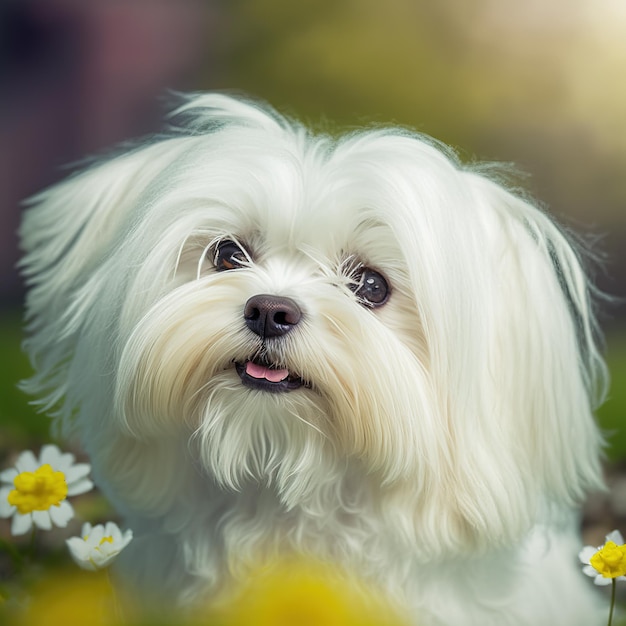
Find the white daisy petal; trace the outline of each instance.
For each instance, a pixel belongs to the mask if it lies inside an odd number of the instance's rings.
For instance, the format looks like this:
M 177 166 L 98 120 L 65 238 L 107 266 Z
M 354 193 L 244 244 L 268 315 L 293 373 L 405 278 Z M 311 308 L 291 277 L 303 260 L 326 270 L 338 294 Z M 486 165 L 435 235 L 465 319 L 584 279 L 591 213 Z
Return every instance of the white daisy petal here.
M 20 514 L 16 512 L 13 518 L 11 532 L 14 536 L 26 534 L 30 530 L 32 526 L 32 519 L 30 514 L 24 515 Z
M 128 530 L 123 533 L 122 538 L 120 542 L 120 546 L 125 547 L 128 545 L 133 538 L 133 534 L 131 530 Z
M 53 444 L 49 444 L 43 447 L 40 456 L 41 464 L 49 463 L 55 471 L 60 471 L 66 474 L 70 471 L 75 461 L 75 456 L 70 452 L 62 453 L 60 449 Z
M 16 511 L 16 507 L 8 503 L 8 497 L 9 493 L 14 489 L 8 486 L 0 489 L 0 518 L 7 518 L 11 516 Z
M 52 523 L 50 515 L 48 511 L 42 511 L 36 510 L 32 512 L 32 519 L 35 525 L 39 528 L 43 530 L 50 530 L 52 527 Z
M 619 530 L 613 530 L 612 532 L 607 535 L 606 536 L 606 542 L 611 541 L 617 545 L 622 545 L 625 543 L 623 538 L 622 535 Z
M 92 526 L 89 522 L 85 522 L 82 527 L 81 532 L 81 537 L 85 537 L 90 535 L 92 531 Z
M 61 451 L 56 445 L 52 444 L 45 444 L 41 449 L 39 457 L 39 464 L 42 465 L 47 464 L 51 465 L 53 469 L 58 470 L 59 461 L 62 455 Z
M 60 456 L 58 462 L 58 466 L 59 464 L 58 470 L 65 473 L 69 471 L 73 465 L 75 461 L 75 456 L 71 453 L 65 453 Z
M 44 447 L 40 456 L 42 459 L 42 464 L 44 463 L 43 458 L 56 471 L 60 471 L 66 474 L 72 467 L 75 461 L 75 456 L 71 453 L 62 453 L 55 445 L 50 447 Z
M 12 485 L 15 478 L 20 473 L 14 468 L 10 468 L 0 472 L 0 481 L 8 483 Z
M 86 542 L 82 538 L 78 537 L 71 537 L 73 538 L 66 539 L 66 543 L 72 555 L 80 559 L 85 560 L 89 558 L 90 549 Z
M 595 579 L 594 580 L 594 584 L 598 586 L 606 586 L 610 584 L 611 584 L 612 579 L 611 578 L 607 578 L 601 575 L 597 575 Z
M 120 530 L 118 526 L 113 522 L 107 522 L 105 526 L 105 535 L 112 538 L 114 543 L 121 542 L 122 540 L 122 535 Z
M 597 570 L 590 565 L 587 565 L 583 566 L 582 571 L 585 575 L 589 576 L 594 577 L 598 574 Z
M 21 453 L 18 457 L 15 463 L 15 466 L 18 472 L 34 472 L 39 468 L 39 464 L 33 452 L 28 450 Z
M 91 465 L 86 463 L 80 463 L 74 465 L 70 467 L 64 472 L 65 474 L 68 485 L 79 481 L 87 476 L 91 470 Z
M 591 546 L 585 546 L 579 554 L 579 558 L 581 562 L 588 565 L 590 563 L 590 559 L 595 555 L 598 549 Z
M 74 483 L 68 484 L 67 496 L 73 496 L 85 493 L 89 491 L 93 488 L 94 484 L 91 480 L 85 478 Z
M 51 506 L 48 511 L 53 523 L 58 527 L 64 528 L 74 515 L 74 510 L 70 503 L 64 500 L 57 506 Z
M 91 532 L 88 537 L 94 541 L 95 545 L 99 544 L 105 535 L 104 533 L 104 529 L 103 525 L 99 524 L 92 528 Z
M 90 571 L 95 571 L 97 568 L 91 560 L 92 549 L 80 538 L 76 537 L 66 540 L 66 543 L 71 556 L 75 563 L 82 569 Z

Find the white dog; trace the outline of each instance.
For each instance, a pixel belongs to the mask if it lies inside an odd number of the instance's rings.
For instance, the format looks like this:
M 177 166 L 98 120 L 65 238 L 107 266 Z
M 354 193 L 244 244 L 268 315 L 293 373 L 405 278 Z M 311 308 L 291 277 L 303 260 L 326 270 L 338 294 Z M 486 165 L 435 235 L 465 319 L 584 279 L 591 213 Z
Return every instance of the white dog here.
M 314 135 L 268 108 L 220 95 L 191 96 L 172 118 L 180 124 L 167 135 L 99 163 L 40 195 L 28 210 L 22 228 L 30 337 L 25 344 L 37 372 L 27 385 L 68 435 L 77 434 L 93 463 L 96 480 L 137 535 L 120 567 L 136 583 L 190 605 L 212 594 L 262 560 L 294 552 L 333 562 L 385 588 L 423 626 L 553 626 L 601 623 L 593 593 L 579 569 L 575 507 L 589 489 L 602 488 L 600 454 L 603 441 L 590 412 L 603 393 L 606 372 L 596 345 L 590 286 L 580 266 L 579 253 L 545 214 L 429 139 L 398 129 L 358 131 L 340 139 Z

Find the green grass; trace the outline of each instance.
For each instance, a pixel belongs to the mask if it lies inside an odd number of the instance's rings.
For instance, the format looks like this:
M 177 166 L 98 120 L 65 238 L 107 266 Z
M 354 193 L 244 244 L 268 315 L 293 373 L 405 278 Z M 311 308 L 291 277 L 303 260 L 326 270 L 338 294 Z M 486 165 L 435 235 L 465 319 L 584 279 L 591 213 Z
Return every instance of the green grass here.
M 598 412 L 598 418 L 601 426 L 606 432 L 609 445 L 608 454 L 612 461 L 626 460 L 626 328 L 609 334 L 607 338 L 607 361 L 611 375 L 611 386 L 607 401 L 600 408 Z
M 5 453 L 9 450 L 18 450 L 31 447 L 37 448 L 42 443 L 49 440 L 49 419 L 38 413 L 30 404 L 30 398 L 18 388 L 19 381 L 29 376 L 32 371 L 27 358 L 20 349 L 23 337 L 21 317 L 18 311 L 0 311 L 0 320 L 0 382 L 0 451 Z

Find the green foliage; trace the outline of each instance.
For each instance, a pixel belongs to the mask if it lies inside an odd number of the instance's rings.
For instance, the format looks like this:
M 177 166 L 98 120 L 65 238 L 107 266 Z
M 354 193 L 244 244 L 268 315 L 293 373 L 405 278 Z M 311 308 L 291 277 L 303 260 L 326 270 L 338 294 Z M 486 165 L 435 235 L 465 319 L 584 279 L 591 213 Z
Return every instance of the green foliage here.
M 30 398 L 18 388 L 19 381 L 28 377 L 32 371 L 27 358 L 20 349 L 23 336 L 21 317 L 18 311 L 0 311 L 0 348 L 2 355 L 0 362 L 0 452 L 39 446 L 43 442 L 49 440 L 49 419 L 38 413 L 30 403 Z
M 609 334 L 607 342 L 607 360 L 611 376 L 611 386 L 607 401 L 598 411 L 598 419 L 607 436 L 609 447 L 608 451 L 609 459 L 614 461 L 621 460 L 626 460 L 626 329 Z

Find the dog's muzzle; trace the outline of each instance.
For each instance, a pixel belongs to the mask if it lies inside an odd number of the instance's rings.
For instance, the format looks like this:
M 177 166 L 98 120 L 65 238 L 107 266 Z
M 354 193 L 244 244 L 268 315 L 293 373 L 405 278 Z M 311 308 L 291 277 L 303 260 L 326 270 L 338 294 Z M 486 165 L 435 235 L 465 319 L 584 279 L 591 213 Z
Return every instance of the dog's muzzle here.
M 302 318 L 302 313 L 296 302 L 289 298 L 262 294 L 251 297 L 247 302 L 244 309 L 244 319 L 249 329 L 264 340 L 271 338 L 279 338 L 287 334 L 297 326 Z M 277 393 L 295 390 L 304 385 L 303 380 L 298 376 L 292 375 L 288 369 L 262 359 L 254 359 L 241 363 L 235 363 L 236 370 L 244 385 L 255 389 Z

